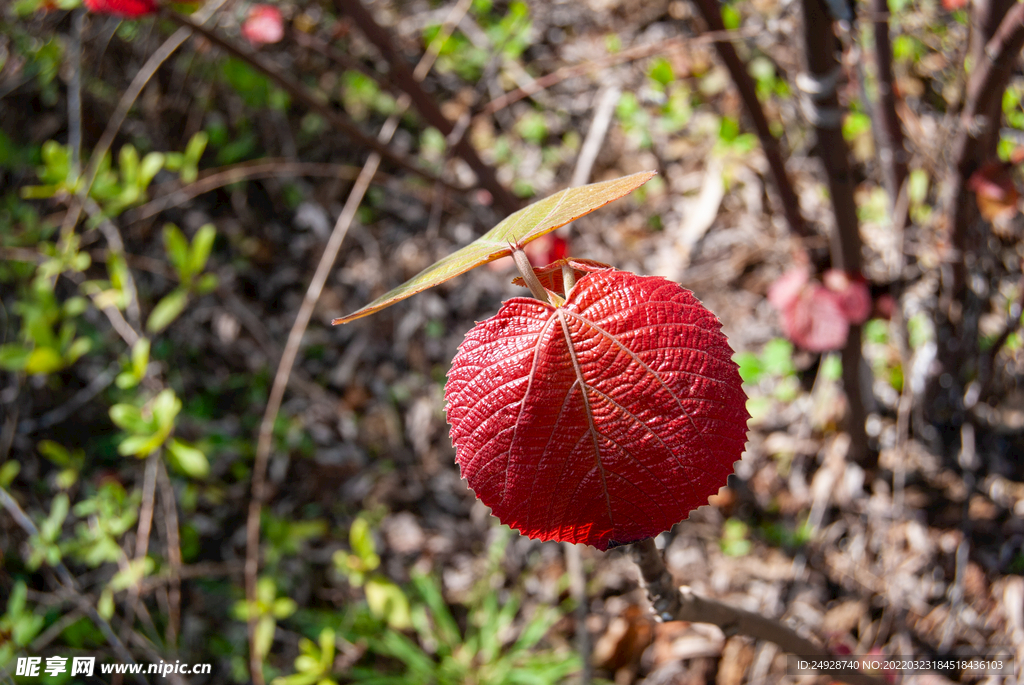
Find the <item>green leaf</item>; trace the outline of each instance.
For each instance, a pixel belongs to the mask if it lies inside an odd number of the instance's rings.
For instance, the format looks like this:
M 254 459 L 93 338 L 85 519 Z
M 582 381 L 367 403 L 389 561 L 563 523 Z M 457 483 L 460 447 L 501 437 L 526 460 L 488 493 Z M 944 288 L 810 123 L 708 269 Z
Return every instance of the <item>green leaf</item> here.
M 0 367 L 9 371 L 19 371 L 25 368 L 31 354 L 31 350 L 17 343 L 8 343 L 10 344 L 0 345 Z
M 163 441 L 165 436 L 158 433 L 150 436 L 138 435 L 129 437 L 120 443 L 118 447 L 118 452 L 123 456 L 129 456 L 134 455 L 141 458 L 147 456 L 159 448 Z
M 20 463 L 13 460 L 9 460 L 0 467 L 0 487 L 7 488 L 20 471 Z
M 119 170 L 122 182 L 126 186 L 136 186 L 139 173 L 139 158 L 136 150 L 131 144 L 126 144 L 121 148 L 119 156 Z
M 373 576 L 367 580 L 365 587 L 366 600 L 371 612 L 377 617 L 383 619 L 391 629 L 402 630 L 411 627 L 410 607 L 408 599 L 399 587 L 382 576 Z
M 674 73 L 670 63 L 664 57 L 658 57 L 652 64 L 648 74 L 650 78 L 663 86 L 667 85 L 674 80 Z
M 65 365 L 63 357 L 55 350 L 49 347 L 39 347 L 32 351 L 25 366 L 25 371 L 30 374 L 41 374 L 51 373 L 62 369 Z
M 153 309 L 147 322 L 147 331 L 151 333 L 157 333 L 163 330 L 181 314 L 187 302 L 188 292 L 182 288 L 177 288 L 162 299 Z
M 206 224 L 198 230 L 192 242 L 191 248 L 189 252 L 188 265 L 189 272 L 194 275 L 202 272 L 205 267 L 213 245 L 216 235 L 216 230 L 212 224 Z
M 165 247 L 168 257 L 171 262 L 179 272 L 184 281 L 186 277 L 184 272 L 187 267 L 189 248 L 187 239 L 178 227 L 173 224 L 168 224 L 164 226 L 163 234 Z
M 156 423 L 161 430 L 166 432 L 173 428 L 173 423 L 174 419 L 181 410 L 182 404 L 172 389 L 167 388 L 163 390 L 154 398 L 151 409 L 153 417 Z
M 143 159 L 140 168 L 138 183 L 138 187 L 142 190 L 147 188 L 155 176 L 165 164 L 165 158 L 163 154 L 159 152 L 149 152 Z
M 255 648 L 258 658 L 262 661 L 269 651 L 272 644 L 276 625 L 274 618 L 269 615 L 263 615 L 259 620 L 256 627 L 254 643 Z
M 140 379 L 144 377 L 148 364 L 150 349 L 150 341 L 146 338 L 139 338 L 133 347 L 131 355 L 132 365 L 132 370 L 135 376 Z
M 514 213 L 472 243 L 432 265 L 405 283 L 385 294 L 370 304 L 347 316 L 333 320 L 333 324 L 343 324 L 369 315 L 422 291 L 451 279 L 481 265 L 511 254 L 510 243 L 520 247 L 631 192 L 654 176 L 656 172 L 646 171 L 617 179 L 564 190 Z
M 207 477 L 209 471 L 209 463 L 204 453 L 200 450 L 176 439 L 172 439 L 167 446 L 168 450 L 182 471 L 191 477 L 199 479 Z
M 127 404 L 116 404 L 110 408 L 109 413 L 111 419 L 115 425 L 133 434 L 149 435 L 157 429 L 154 421 L 143 418 L 140 408 Z
M 113 615 L 115 608 L 113 594 L 112 590 L 108 587 L 103 590 L 97 604 L 97 611 L 104 619 L 109 620 Z

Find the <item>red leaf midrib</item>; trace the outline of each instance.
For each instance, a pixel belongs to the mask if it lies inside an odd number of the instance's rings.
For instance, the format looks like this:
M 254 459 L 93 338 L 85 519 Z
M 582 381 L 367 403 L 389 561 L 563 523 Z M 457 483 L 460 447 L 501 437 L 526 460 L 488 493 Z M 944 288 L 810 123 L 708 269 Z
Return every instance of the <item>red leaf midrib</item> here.
M 614 528 L 614 522 L 606 474 L 601 458 L 601 452 L 599 438 L 603 436 L 599 433 L 595 424 L 593 414 L 587 393 L 590 387 L 587 383 L 580 367 L 572 337 L 566 319 L 567 310 L 563 307 L 559 307 L 555 311 L 559 319 L 565 341 L 573 366 L 580 389 L 583 406 L 587 419 L 594 448 L 595 464 L 600 474 L 602 487 L 604 493 L 609 523 Z M 569 393 L 571 395 L 571 385 Z

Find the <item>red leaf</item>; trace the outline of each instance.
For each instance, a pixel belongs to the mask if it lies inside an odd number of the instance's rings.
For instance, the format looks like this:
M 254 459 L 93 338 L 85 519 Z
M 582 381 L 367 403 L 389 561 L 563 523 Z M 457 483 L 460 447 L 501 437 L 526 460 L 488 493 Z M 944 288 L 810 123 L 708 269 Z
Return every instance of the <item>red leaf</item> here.
M 849 331 L 849 322 L 845 315 L 839 298 L 835 293 L 815 281 L 801 291 L 797 300 L 790 306 L 782 310 L 782 325 L 787 337 L 802 348 L 812 351 L 827 351 L 839 349 L 845 345 Z
M 839 303 L 845 317 L 851 325 L 863 323 L 871 313 L 872 307 L 871 296 L 865 278 L 859 274 L 851 274 L 841 270 L 832 269 L 825 272 L 823 276 L 823 281 L 826 287 L 838 296 Z
M 664 279 L 610 269 L 584 275 L 561 308 L 523 297 L 506 301 L 497 315 L 479 324 L 468 333 L 453 362 L 446 387 L 446 410 L 461 472 L 481 500 L 503 522 L 532 538 L 586 543 L 602 549 L 651 537 L 679 522 L 724 485 L 744 447 L 748 417 L 740 377 L 719 321 L 688 291 Z
M 155 0 L 84 0 L 85 7 L 93 13 L 110 14 L 125 17 L 138 17 L 156 12 L 157 4 Z
M 284 33 L 282 15 L 277 7 L 269 5 L 254 5 L 250 10 L 249 14 L 242 27 L 241 32 L 245 38 L 255 45 L 267 44 L 279 42 L 283 37 Z
M 980 214 L 985 220 L 990 221 L 1005 217 L 1010 218 L 1016 215 L 1019 196 L 1015 186 L 1008 166 L 998 161 L 990 161 L 983 164 L 968 180 L 968 188 L 975 192 Z

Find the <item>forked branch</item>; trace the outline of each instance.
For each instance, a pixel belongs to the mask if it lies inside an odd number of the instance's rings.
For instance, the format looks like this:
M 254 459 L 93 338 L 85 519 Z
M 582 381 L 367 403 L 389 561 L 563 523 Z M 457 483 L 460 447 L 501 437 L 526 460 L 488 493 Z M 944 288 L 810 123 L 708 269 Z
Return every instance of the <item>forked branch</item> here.
M 659 621 L 675 620 L 714 624 L 721 628 L 726 635 L 741 635 L 772 642 L 787 652 L 802 656 L 826 657 L 831 655 L 827 650 L 802 637 L 790 628 L 776 620 L 695 595 L 689 588 L 677 586 L 666 566 L 652 538 L 631 544 L 631 553 L 638 566 L 651 603 Z M 833 673 L 829 675 L 836 680 L 854 685 L 885 685 L 883 680 L 858 672 Z

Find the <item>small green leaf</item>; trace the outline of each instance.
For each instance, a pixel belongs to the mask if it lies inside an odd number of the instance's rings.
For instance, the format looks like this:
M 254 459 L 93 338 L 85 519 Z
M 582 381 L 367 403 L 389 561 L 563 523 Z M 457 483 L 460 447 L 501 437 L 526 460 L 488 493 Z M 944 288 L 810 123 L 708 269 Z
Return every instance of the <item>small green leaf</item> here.
M 189 272 L 194 275 L 202 272 L 205 267 L 213 245 L 216 235 L 215 227 L 211 224 L 206 224 L 199 229 L 193 239 L 189 255 L 188 264 Z
M 616 179 L 561 191 L 512 214 L 474 242 L 435 263 L 405 283 L 385 294 L 370 304 L 347 316 L 333 320 L 333 325 L 347 323 L 371 314 L 422 291 L 451 279 L 483 264 L 511 254 L 510 244 L 522 246 L 631 192 L 654 176 L 656 172 L 647 171 Z
M 151 333 L 158 333 L 164 329 L 180 315 L 187 303 L 188 291 L 182 288 L 177 288 L 162 299 L 153 309 L 147 322 L 147 331 Z
M 174 419 L 181 410 L 182 404 L 172 389 L 164 388 L 154 399 L 151 408 L 153 417 L 158 427 L 163 431 L 169 431 L 173 426 Z
M 159 434 L 155 434 L 151 436 L 138 435 L 129 437 L 120 443 L 118 447 L 118 452 L 123 456 L 131 456 L 146 457 L 160 447 L 165 437 Z
M 111 407 L 109 411 L 110 417 L 114 424 L 130 433 L 148 435 L 156 430 L 156 426 L 155 421 L 144 419 L 140 409 L 132 405 L 126 404 L 116 404 Z
M 659 57 L 654 60 L 648 73 L 649 77 L 661 85 L 666 86 L 674 80 L 674 73 L 670 63 L 664 57 Z
M 276 625 L 274 618 L 269 615 L 263 615 L 259 620 L 256 627 L 254 643 L 255 648 L 258 658 L 262 661 L 269 651 L 272 644 Z
M 371 611 L 376 617 L 381 618 L 394 630 L 403 630 L 412 626 L 409 601 L 399 587 L 382 576 L 373 576 L 367 580 L 365 587 L 367 603 Z
M 97 604 L 97 611 L 101 617 L 109 621 L 112 617 L 114 612 L 114 602 L 113 591 L 107 586 L 102 592 Z
M 200 450 L 176 439 L 171 439 L 167 446 L 169 452 L 180 469 L 190 477 L 200 479 L 205 478 L 209 472 L 209 463 L 204 453 Z
M 20 471 L 20 463 L 12 459 L 0 466 L 0 487 L 7 488 Z
M 31 352 L 25 366 L 25 371 L 30 374 L 48 373 L 52 373 L 64 368 L 65 364 L 63 357 L 55 350 L 49 347 L 38 347 Z
M 147 370 L 150 351 L 150 341 L 146 338 L 139 338 L 132 350 L 131 357 L 133 374 L 140 380 L 144 377 Z
M 213 291 L 219 286 L 219 279 L 215 274 L 207 273 L 200 276 L 195 285 L 195 290 L 197 294 L 204 295 Z
M 165 162 L 165 158 L 163 154 L 159 152 L 149 152 L 143 159 L 140 168 L 139 178 L 137 185 L 140 190 L 145 190 L 149 185 L 155 176 L 163 167 Z
M 0 345 L 0 368 L 10 371 L 19 371 L 25 369 L 31 354 L 31 350 L 22 345 L 15 343 L 8 343 L 10 344 Z
M 127 144 L 121 147 L 119 158 L 119 170 L 122 182 L 126 186 L 136 186 L 139 173 L 139 158 L 136 150 L 131 144 Z
M 187 276 L 182 273 L 187 268 L 189 247 L 187 239 L 178 227 L 170 223 L 165 225 L 163 233 L 165 248 L 169 259 L 182 276 L 183 281 Z

